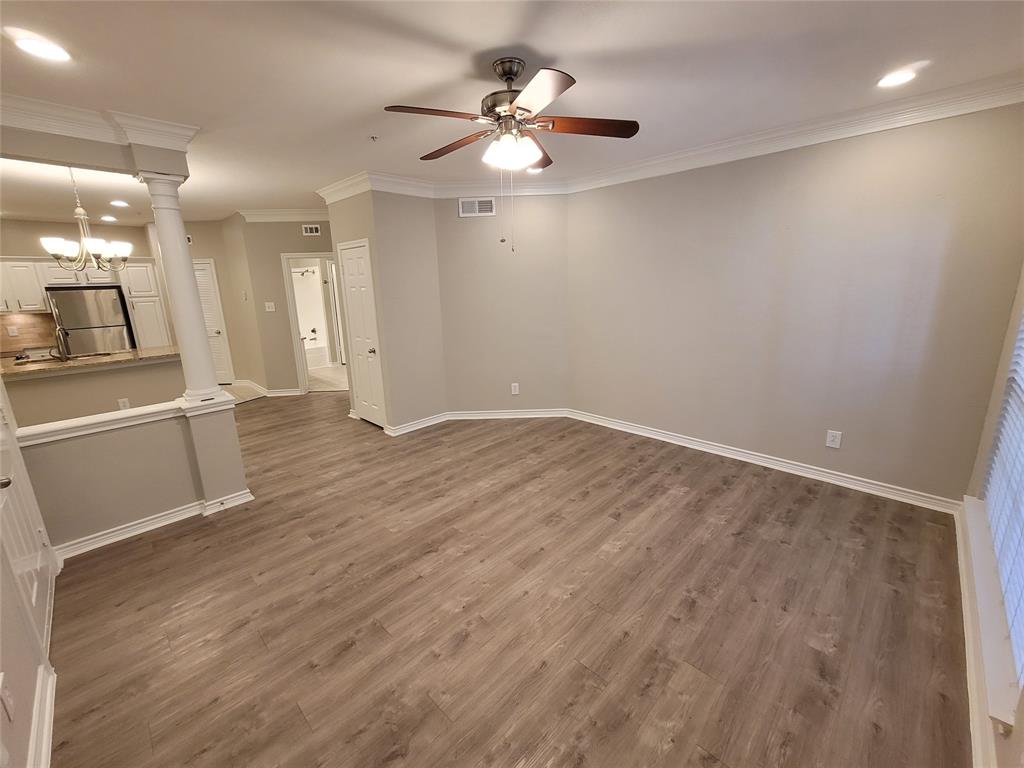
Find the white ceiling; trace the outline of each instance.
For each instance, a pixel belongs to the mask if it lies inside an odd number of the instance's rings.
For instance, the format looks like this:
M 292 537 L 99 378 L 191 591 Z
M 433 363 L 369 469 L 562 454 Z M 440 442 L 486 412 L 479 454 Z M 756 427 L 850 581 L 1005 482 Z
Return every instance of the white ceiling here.
M 181 190 L 187 218 L 220 218 L 240 209 L 321 207 L 315 189 L 364 170 L 442 181 L 485 181 L 495 174 L 479 162 L 482 145 L 427 163 L 417 157 L 476 129 L 469 122 L 382 112 L 384 105 L 396 103 L 475 111 L 483 94 L 502 86 L 490 73 L 489 62 L 499 55 L 519 55 L 528 61 L 527 77 L 540 66 L 555 66 L 574 75 L 579 83 L 554 103 L 549 113 L 639 120 L 642 131 L 632 140 L 546 135 L 544 143 L 555 162 L 543 178 L 562 180 L 725 139 L 871 107 L 1024 68 L 1024 4 L 975 2 L 725 3 L 511 3 L 48 2 L 4 2 L 3 24 L 31 29 L 64 45 L 74 59 L 64 66 L 35 60 L 2 41 L 2 92 L 96 110 L 113 110 L 202 127 L 190 148 L 191 177 Z M 68 213 L 70 189 L 8 172 L 0 166 L 4 215 L 41 217 Z M 909 85 L 889 91 L 874 83 L 888 71 L 921 59 L 933 62 Z

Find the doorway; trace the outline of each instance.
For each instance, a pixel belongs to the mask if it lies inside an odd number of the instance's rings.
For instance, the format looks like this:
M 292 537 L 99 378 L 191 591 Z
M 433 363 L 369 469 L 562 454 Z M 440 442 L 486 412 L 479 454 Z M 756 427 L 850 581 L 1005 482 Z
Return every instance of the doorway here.
M 349 391 L 349 384 L 339 307 L 337 264 L 332 254 L 281 254 L 300 392 L 316 392 Z

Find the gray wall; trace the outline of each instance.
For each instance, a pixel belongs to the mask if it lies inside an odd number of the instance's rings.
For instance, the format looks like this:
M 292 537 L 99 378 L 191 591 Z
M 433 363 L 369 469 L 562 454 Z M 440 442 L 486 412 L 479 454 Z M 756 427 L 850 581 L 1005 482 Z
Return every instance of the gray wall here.
M 434 200 L 442 313 L 448 410 L 532 409 L 565 407 L 569 399 L 568 351 L 567 196 L 524 197 L 516 200 L 515 253 L 511 251 L 510 217 L 459 218 L 456 199 Z M 520 396 L 511 395 L 511 382 L 520 383 Z
M 204 498 L 187 418 L 181 416 L 22 448 L 49 537 L 55 546 L 192 503 Z M 83 456 L 104 456 L 107 469 L 98 471 L 94 463 L 82 460 Z
M 388 425 L 396 426 L 447 411 L 444 353 L 437 245 L 433 200 L 379 192 L 367 192 L 329 205 L 331 228 L 335 244 L 363 239 L 368 239 L 372 266 Z
M 181 396 L 185 388 L 180 359 L 174 358 L 140 364 L 116 365 L 100 370 L 80 369 L 72 373 L 31 378 L 7 377 L 5 383 L 15 416 L 20 427 L 96 414 L 117 411 L 119 398 L 128 398 L 131 408 L 171 401 Z
M 49 258 L 39 242 L 42 236 L 56 236 L 77 241 L 79 237 L 79 229 L 76 222 L 51 222 L 3 218 L 0 222 L 0 256 L 7 258 Z M 111 240 L 127 241 L 133 244 L 132 258 L 146 258 L 151 256 L 144 226 L 121 226 L 90 222 L 90 230 L 93 236 Z
M 388 420 L 390 425 L 398 425 L 446 411 L 444 355 L 438 264 L 433 200 L 373 191 L 375 238 L 371 251 L 381 344 L 387 380 Z
M 286 298 L 284 276 L 281 259 L 281 253 L 318 252 L 330 252 L 333 248 L 329 221 L 323 220 L 306 222 L 320 224 L 322 233 L 319 237 L 303 236 L 299 222 L 244 223 L 245 258 L 251 280 L 253 304 L 265 371 L 265 381 L 258 381 L 269 389 L 295 389 L 299 385 Z M 273 302 L 276 308 L 275 312 L 265 312 L 264 302 Z
M 1022 107 L 1014 106 L 573 195 L 569 202 L 569 264 L 571 404 L 586 411 L 953 498 L 963 495 L 971 472 L 1024 252 L 1022 229 Z M 841 450 L 824 447 L 825 429 L 843 430 Z

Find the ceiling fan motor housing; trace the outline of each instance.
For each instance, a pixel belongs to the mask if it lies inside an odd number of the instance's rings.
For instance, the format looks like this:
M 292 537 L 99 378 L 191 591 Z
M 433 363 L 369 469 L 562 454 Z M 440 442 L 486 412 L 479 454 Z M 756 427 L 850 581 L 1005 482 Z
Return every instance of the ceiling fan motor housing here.
M 481 100 L 481 114 L 496 119 L 503 115 L 509 114 L 509 107 L 519 94 L 520 90 L 501 90 L 490 93 Z

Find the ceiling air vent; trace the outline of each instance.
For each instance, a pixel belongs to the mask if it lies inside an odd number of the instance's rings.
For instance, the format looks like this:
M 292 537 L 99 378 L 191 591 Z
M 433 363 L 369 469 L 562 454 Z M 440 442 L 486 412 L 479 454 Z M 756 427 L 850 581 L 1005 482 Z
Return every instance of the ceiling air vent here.
M 321 236 L 321 228 L 319 224 L 302 224 L 302 236 Z
M 483 197 L 481 198 L 459 198 L 459 217 L 495 216 L 495 197 Z

